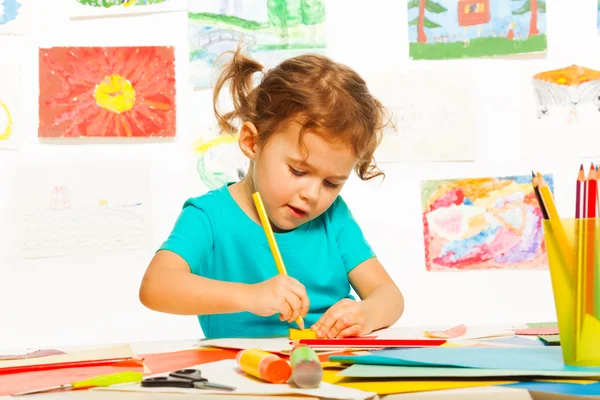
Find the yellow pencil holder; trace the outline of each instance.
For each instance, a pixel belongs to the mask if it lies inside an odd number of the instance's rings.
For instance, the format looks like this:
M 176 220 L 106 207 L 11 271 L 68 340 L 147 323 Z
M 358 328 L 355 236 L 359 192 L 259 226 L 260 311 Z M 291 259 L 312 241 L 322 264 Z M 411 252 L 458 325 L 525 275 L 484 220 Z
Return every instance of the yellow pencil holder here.
M 565 364 L 576 366 L 600 366 L 600 307 L 599 270 L 598 272 L 600 233 L 599 225 L 596 219 L 585 219 L 565 218 L 543 221 L 545 243 L 547 247 L 549 264 L 563 357 Z

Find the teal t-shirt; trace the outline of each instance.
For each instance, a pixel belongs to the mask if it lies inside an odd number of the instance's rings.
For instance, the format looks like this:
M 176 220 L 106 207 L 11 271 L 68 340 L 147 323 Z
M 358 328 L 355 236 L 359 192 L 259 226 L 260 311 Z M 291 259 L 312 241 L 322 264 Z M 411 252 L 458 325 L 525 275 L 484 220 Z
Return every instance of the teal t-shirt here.
M 186 201 L 171 233 L 160 249 L 175 252 L 189 264 L 192 273 L 211 279 L 251 284 L 261 282 L 275 276 L 278 272 L 262 226 L 252 220 L 237 204 L 228 190 L 229 183 L 222 187 Z M 306 328 L 314 324 L 327 309 L 343 298 L 351 298 L 348 274 L 353 268 L 375 255 L 343 199 L 339 195 L 329 209 L 317 218 L 289 232 L 274 234 L 288 273 L 305 286 L 310 302 L 310 309 L 305 318 Z M 201 327 L 206 338 L 287 336 L 289 328 L 297 325 L 279 321 L 279 314 L 268 317 L 261 317 L 248 312 L 198 316 Z

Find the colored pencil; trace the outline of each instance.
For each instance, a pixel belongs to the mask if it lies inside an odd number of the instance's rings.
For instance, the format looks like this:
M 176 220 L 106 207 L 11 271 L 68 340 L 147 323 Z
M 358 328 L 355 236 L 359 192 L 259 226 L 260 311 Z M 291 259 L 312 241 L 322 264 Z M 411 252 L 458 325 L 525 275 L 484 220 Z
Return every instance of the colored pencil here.
M 548 220 L 552 228 L 553 234 L 563 259 L 563 262 L 567 269 L 565 272 L 566 278 L 573 289 L 573 279 L 575 271 L 572 270 L 573 256 L 573 251 L 569 242 L 554 202 L 552 194 L 547 184 L 539 172 L 536 175 L 538 188 L 539 188 L 542 201 L 545 206 L 549 216 Z
M 276 266 L 279 273 L 287 275 L 287 271 L 277 244 L 265 207 L 259 192 L 255 192 L 252 196 L 262 225 L 268 241 Z M 301 315 L 297 317 L 296 322 L 300 329 L 304 331 L 304 321 Z
M 574 341 L 576 349 L 580 338 L 582 326 L 585 298 L 583 282 L 586 255 L 585 248 L 586 239 L 585 230 L 586 198 L 585 193 L 586 181 L 585 172 L 582 164 L 579 170 L 577 181 L 576 206 L 576 219 L 575 221 L 577 229 L 577 269 L 576 278 L 575 301 L 576 302 L 574 334 L 575 339 Z
M 594 277 L 596 245 L 595 231 L 596 219 L 597 189 L 597 175 L 594 164 L 592 164 L 586 181 L 588 191 L 586 217 L 586 258 L 584 279 L 585 281 L 584 287 L 585 293 L 585 309 L 588 314 L 594 315 Z
M 532 170 L 532 183 L 534 190 L 534 192 L 544 219 L 548 220 L 548 214 L 540 193 L 538 185 L 538 178 L 536 177 L 534 172 Z

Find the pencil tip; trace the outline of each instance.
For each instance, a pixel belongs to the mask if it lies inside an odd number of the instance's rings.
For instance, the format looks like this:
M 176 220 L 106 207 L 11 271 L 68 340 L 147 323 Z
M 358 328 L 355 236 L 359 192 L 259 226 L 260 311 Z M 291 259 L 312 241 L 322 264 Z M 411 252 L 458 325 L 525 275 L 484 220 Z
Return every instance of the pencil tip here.
M 533 170 L 530 172 L 532 173 L 532 177 L 535 177 L 535 174 Z
M 584 166 L 583 168 L 583 164 L 580 165 L 580 170 L 583 170 Z

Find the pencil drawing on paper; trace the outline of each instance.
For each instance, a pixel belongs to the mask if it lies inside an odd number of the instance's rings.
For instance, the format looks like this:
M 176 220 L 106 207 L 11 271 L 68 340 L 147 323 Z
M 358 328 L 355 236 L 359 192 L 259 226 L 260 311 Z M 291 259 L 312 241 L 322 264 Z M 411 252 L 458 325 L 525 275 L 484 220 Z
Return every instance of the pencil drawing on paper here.
M 137 6 L 141 6 L 148 5 L 157 4 L 169 1 L 170 0 L 74 0 L 84 5 L 94 7 L 99 7 L 108 8 L 118 6 L 122 7 Z
M 0 101 L 0 141 L 7 141 L 11 138 L 12 130 L 13 123 L 11 113 L 8 107 L 4 102 Z
M 536 114 L 538 118 L 546 118 L 551 115 L 557 113 L 565 113 L 567 122 L 577 122 L 579 119 L 579 110 L 586 107 L 594 110 L 594 112 L 600 112 L 600 71 L 574 65 L 565 68 L 537 73 L 533 78 L 533 85 L 536 97 L 537 105 L 537 110 Z
M 542 215 L 531 184 L 531 176 L 500 177 L 421 181 L 421 196 L 423 215 L 426 269 L 430 271 L 451 271 L 481 269 L 530 269 L 547 267 L 547 254 L 543 236 Z M 553 178 L 550 174 L 544 176 L 552 192 L 553 188 Z
M 200 0 L 191 0 L 188 16 L 188 34 L 191 83 L 194 88 L 206 88 L 210 86 L 213 67 L 221 65 L 222 58 L 217 59 L 223 52 L 236 49 L 241 41 L 244 45 L 244 51 L 250 54 L 265 66 L 273 66 L 282 60 L 304 52 L 323 52 L 326 47 L 326 36 L 325 27 L 326 13 L 325 0 L 254 0 L 250 1 L 232 0 L 223 0 L 212 2 Z
M 70 137 L 175 137 L 176 115 L 174 59 L 174 49 L 170 47 L 56 47 L 40 50 L 39 89 L 39 137 L 47 138 Z
M 247 170 L 249 162 L 237 145 L 238 135 L 230 135 L 224 134 L 205 141 L 200 139 L 195 142 L 194 147 L 194 152 L 196 156 L 196 165 L 197 171 L 202 182 L 206 187 L 212 190 L 220 187 L 229 182 L 236 182 L 243 178 Z
M 547 47 L 546 30 L 546 1 L 540 0 L 408 0 L 410 55 L 412 59 L 444 59 L 506 56 L 527 53 L 544 53 Z
M 24 257 L 37 257 L 54 256 L 89 252 L 116 251 L 134 250 L 143 247 L 146 243 L 147 218 L 145 203 L 112 204 L 105 199 L 99 199 L 96 205 L 74 206 L 68 186 L 57 184 L 51 189 L 49 207 L 25 211 L 21 217 L 21 238 L 20 251 Z
M 6 24 L 16 19 L 22 4 L 20 0 L 0 0 L 0 25 Z

